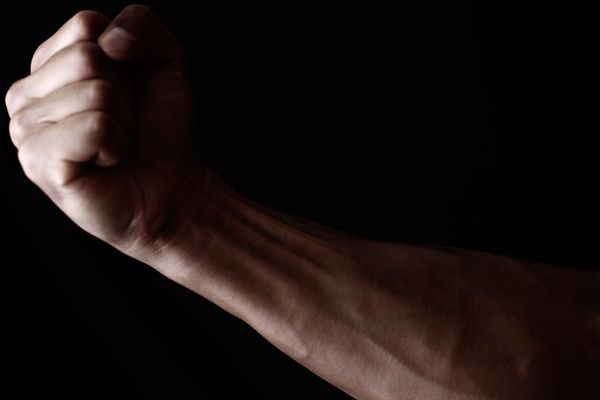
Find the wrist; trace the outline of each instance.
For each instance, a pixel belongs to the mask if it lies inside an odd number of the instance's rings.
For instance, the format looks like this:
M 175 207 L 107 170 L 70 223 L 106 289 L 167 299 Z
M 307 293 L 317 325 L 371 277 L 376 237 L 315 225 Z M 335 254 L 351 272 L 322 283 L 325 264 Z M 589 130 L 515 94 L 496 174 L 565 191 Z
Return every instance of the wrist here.
M 180 244 L 180 238 L 184 238 L 190 225 L 197 222 L 198 216 L 213 209 L 214 196 L 208 193 L 215 190 L 210 176 L 215 174 L 199 163 L 194 163 L 169 176 L 173 178 L 166 177 L 164 181 L 177 183 L 165 185 L 166 199 L 156 211 L 156 216 L 146 216 L 147 221 L 141 224 L 141 228 L 134 229 L 130 238 L 122 243 L 115 244 L 115 247 L 124 253 L 140 261 L 159 269 L 157 265 L 159 259 L 166 256 L 175 244 Z
M 295 252 L 287 247 L 298 247 L 300 241 L 309 246 L 310 239 L 296 236 L 297 231 L 259 210 L 251 200 L 246 199 L 222 181 L 214 171 L 207 169 L 203 171 L 203 178 L 183 201 L 179 211 L 168 228 L 163 230 L 149 245 L 144 246 L 131 256 L 149 265 L 168 278 L 197 293 L 258 329 L 263 326 L 266 319 L 272 322 L 280 312 L 281 303 L 298 303 L 301 284 L 298 280 L 293 265 L 297 262 Z

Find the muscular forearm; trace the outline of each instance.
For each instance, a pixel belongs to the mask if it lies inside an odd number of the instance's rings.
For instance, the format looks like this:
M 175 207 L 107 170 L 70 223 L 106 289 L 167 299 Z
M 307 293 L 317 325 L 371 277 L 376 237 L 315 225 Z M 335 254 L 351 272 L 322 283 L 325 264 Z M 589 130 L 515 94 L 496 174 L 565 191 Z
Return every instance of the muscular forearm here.
M 138 258 L 152 265 L 167 276 L 207 298 L 248 323 L 283 351 L 330 382 L 360 399 L 438 399 L 489 398 L 525 399 L 558 397 L 564 385 L 575 383 L 559 370 L 560 363 L 571 362 L 578 367 L 579 382 L 568 390 L 599 390 L 592 377 L 599 372 L 597 315 L 600 304 L 600 281 L 597 273 L 570 273 L 568 283 L 559 284 L 560 269 L 542 266 L 528 267 L 511 259 L 461 250 L 439 249 L 373 242 L 336 233 L 265 209 L 246 201 L 210 174 L 205 189 L 187 213 L 194 216 L 157 242 L 155 249 L 138 252 Z M 573 287 L 586 284 L 592 292 L 578 296 Z
M 263 208 L 243 198 L 197 164 L 196 123 L 182 49 L 169 31 L 146 6 L 128 6 L 112 19 L 92 11 L 79 12 L 38 48 L 32 60 L 30 75 L 14 83 L 6 95 L 6 106 L 11 118 L 10 133 L 25 172 L 69 217 L 86 231 L 141 260 L 242 319 L 293 358 L 347 392 L 361 399 L 575 399 L 599 398 L 600 279 L 597 273 L 570 272 L 475 252 L 378 243 L 342 234 Z

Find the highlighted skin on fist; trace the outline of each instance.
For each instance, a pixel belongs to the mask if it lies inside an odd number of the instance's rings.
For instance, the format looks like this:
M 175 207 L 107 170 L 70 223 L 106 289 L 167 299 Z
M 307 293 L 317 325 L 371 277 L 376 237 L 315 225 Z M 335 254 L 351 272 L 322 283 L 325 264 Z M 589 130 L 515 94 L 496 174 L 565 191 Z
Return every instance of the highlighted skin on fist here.
M 9 130 L 25 174 L 35 183 L 72 219 L 85 230 L 127 252 L 135 252 L 137 247 L 157 246 L 163 235 L 177 229 L 179 210 L 185 206 L 187 197 L 196 196 L 205 173 L 197 160 L 195 116 L 184 65 L 182 49 L 172 35 L 148 8 L 137 4 L 126 8 L 112 20 L 95 11 L 82 11 L 71 18 L 50 38 L 39 46 L 31 60 L 31 74 L 13 84 L 6 95 L 6 104 L 11 120 Z

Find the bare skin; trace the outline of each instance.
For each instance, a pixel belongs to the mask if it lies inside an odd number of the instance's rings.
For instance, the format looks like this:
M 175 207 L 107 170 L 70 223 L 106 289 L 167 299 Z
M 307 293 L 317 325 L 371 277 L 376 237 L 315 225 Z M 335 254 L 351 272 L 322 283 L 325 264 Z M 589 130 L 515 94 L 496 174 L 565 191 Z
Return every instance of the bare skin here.
M 182 50 L 173 36 L 146 7 L 130 5 L 113 20 L 91 10 L 78 13 L 37 49 L 32 60 L 30 75 L 12 85 L 5 99 L 11 120 L 10 133 L 26 175 L 83 229 L 203 296 L 245 321 L 289 356 L 358 399 L 538 399 L 597 398 L 600 391 L 600 273 L 568 270 L 474 251 L 376 242 L 334 231 L 257 205 L 228 187 L 216 174 L 197 161 L 195 119 Z

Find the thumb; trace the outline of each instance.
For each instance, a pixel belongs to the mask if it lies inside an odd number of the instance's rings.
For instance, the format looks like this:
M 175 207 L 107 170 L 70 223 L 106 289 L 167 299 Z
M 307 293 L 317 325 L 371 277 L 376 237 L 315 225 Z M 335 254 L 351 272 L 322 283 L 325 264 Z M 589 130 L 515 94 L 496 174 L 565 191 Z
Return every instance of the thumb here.
M 111 22 L 98 39 L 98 44 L 111 59 L 120 62 L 151 65 L 163 65 L 175 63 L 182 63 L 183 53 L 181 47 L 173 35 L 148 7 L 141 5 L 130 5 L 122 10 Z

